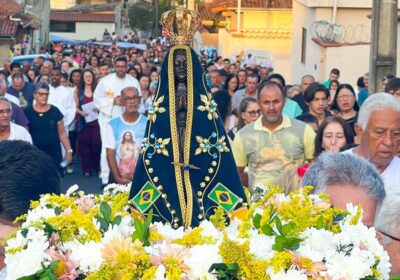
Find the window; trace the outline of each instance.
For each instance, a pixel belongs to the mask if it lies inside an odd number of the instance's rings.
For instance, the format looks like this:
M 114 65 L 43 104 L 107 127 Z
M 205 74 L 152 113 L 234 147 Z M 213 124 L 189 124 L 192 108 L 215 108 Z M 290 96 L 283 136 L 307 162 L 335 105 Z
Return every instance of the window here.
M 74 22 L 59 22 L 51 21 L 50 24 L 50 32 L 58 32 L 75 33 L 76 31 L 76 23 Z
M 301 63 L 305 64 L 306 60 L 306 46 L 307 34 L 307 30 L 306 28 L 302 28 L 302 34 L 301 51 Z

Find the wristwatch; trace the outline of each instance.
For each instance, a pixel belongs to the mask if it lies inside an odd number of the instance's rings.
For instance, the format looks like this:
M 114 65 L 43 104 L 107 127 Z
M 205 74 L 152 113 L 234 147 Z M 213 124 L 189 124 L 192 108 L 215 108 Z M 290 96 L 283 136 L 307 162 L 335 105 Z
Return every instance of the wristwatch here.
M 73 153 L 73 149 L 67 149 L 66 152 L 71 153 Z

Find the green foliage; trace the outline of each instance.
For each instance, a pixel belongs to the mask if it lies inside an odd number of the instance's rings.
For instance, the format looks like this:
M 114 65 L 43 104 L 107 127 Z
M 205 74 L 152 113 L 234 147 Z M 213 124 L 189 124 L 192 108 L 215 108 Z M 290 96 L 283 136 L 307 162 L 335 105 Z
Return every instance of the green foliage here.
M 153 209 L 151 209 L 148 214 L 147 218 L 143 223 L 140 219 L 136 218 L 135 217 L 134 222 L 135 230 L 132 235 L 132 241 L 138 240 L 142 242 L 143 246 L 150 246 L 150 226 L 152 221 L 153 213 Z
M 257 229 L 262 233 L 268 236 L 275 236 L 275 243 L 272 248 L 277 251 L 284 251 L 285 249 L 294 250 L 298 249 L 301 239 L 291 236 L 291 231 L 295 228 L 295 224 L 293 222 L 289 222 L 283 225 L 281 220 L 276 214 L 276 212 L 272 207 L 269 214 L 269 221 L 261 225 L 262 215 L 257 214 L 252 218 L 253 226 Z M 273 226 L 274 226 L 275 224 L 275 230 Z
M 48 267 L 46 267 L 42 265 L 42 269 L 38 271 L 38 272 L 34 274 L 29 276 L 25 276 L 18 279 L 19 280 L 56 280 L 58 279 L 56 275 L 54 273 L 55 270 L 60 261 L 58 259 L 57 261 L 53 261 Z
M 228 279 L 232 280 L 236 280 L 240 279 L 239 275 L 240 269 L 239 271 L 239 266 L 237 263 L 233 263 L 228 265 L 224 263 L 215 263 L 210 267 L 209 272 L 215 275 L 216 275 L 217 279 L 220 280 L 224 280 Z
M 111 219 L 111 215 L 112 211 L 110 206 L 108 203 L 102 202 L 100 205 L 100 214 L 102 215 L 97 215 L 95 216 L 96 220 L 100 223 L 100 228 L 103 232 L 107 231 L 110 225 L 119 225 L 121 222 L 121 216 L 117 216 L 113 219 Z
M 161 30 L 159 22 L 162 13 L 163 13 L 174 8 L 174 4 L 180 5 L 184 5 L 184 0 L 179 0 L 175 1 L 171 0 L 155 0 L 157 5 L 157 6 L 141 2 L 138 2 L 130 6 L 129 11 L 128 9 L 129 24 L 132 29 L 136 31 L 154 31 L 154 29 Z M 159 35 L 158 33 L 154 35 Z
M 156 20 L 156 11 L 155 7 L 145 3 L 139 2 L 136 3 L 130 6 L 128 12 L 129 24 L 132 29 L 136 31 L 151 31 L 153 27 L 153 24 Z

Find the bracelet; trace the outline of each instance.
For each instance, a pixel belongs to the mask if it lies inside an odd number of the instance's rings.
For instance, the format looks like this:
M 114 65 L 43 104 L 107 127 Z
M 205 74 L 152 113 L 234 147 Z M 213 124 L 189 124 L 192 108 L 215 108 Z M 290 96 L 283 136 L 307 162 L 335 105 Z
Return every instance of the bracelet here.
M 66 152 L 71 153 L 73 153 L 73 149 L 67 149 Z

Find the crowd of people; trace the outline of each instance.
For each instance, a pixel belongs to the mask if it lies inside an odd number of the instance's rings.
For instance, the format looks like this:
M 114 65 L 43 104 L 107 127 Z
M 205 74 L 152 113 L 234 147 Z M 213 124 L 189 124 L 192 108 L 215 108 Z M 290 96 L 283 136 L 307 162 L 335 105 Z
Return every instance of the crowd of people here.
M 288 85 L 283 75 L 274 73 L 273 69 L 253 64 L 244 66 L 239 56 L 232 61 L 228 58 L 222 58 L 215 53 L 210 57 L 203 53 L 199 55 L 206 83 L 218 107 L 220 117 L 223 121 L 242 182 L 250 191 L 257 185 L 280 185 L 288 193 L 304 185 L 316 186 L 315 191 L 330 194 L 334 205 L 344 208 L 347 202 L 364 205 L 364 222 L 371 226 L 375 224 L 382 234 L 382 239 L 394 259 L 400 257 L 400 221 L 397 214 L 400 209 L 400 160 L 397 156 L 400 143 L 400 79 L 390 74 L 384 78 L 382 93 L 368 95 L 368 72 L 357 80 L 357 90 L 342 77 L 338 69 L 332 69 L 327 80 L 318 82 L 313 76 L 305 73 L 299 85 Z M 154 110 L 153 99 L 157 90 L 162 62 L 167 52 L 167 45 L 157 41 L 147 46 L 147 50 L 125 49 L 113 46 L 75 46 L 69 53 L 55 52 L 49 61 L 38 57 L 31 64 L 27 60 L 21 65 L 17 63 L 6 63 L 0 74 L 0 140 L 23 140 L 32 144 L 50 156 L 60 175 L 74 172 L 71 162 L 74 157 L 79 158 L 84 176 L 99 176 L 104 184 L 111 182 L 126 184 L 132 179 L 150 111 Z M 303 179 L 298 175 L 298 168 L 307 163 L 313 163 Z M 394 265 L 393 272 L 400 272 L 399 266 Z

